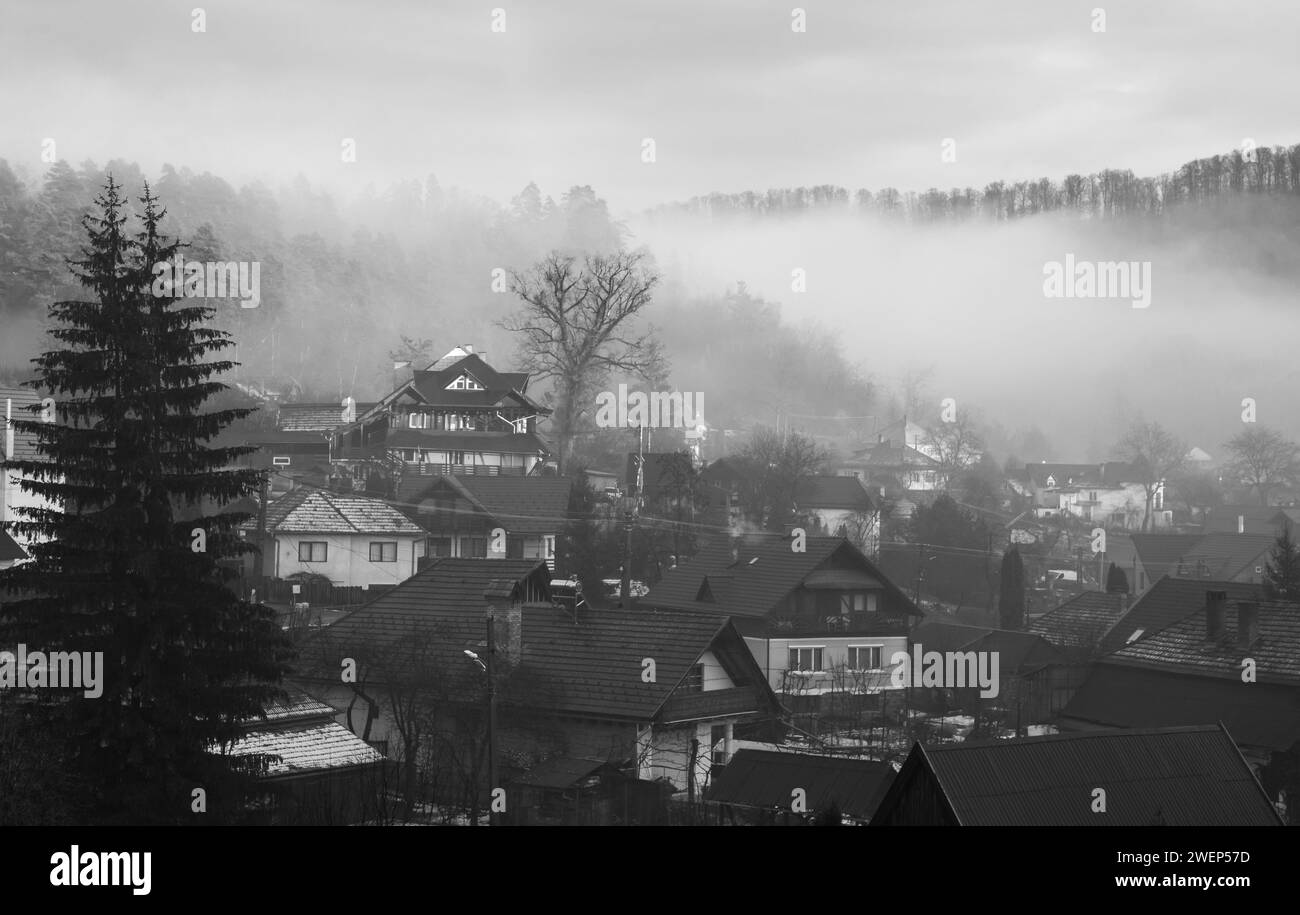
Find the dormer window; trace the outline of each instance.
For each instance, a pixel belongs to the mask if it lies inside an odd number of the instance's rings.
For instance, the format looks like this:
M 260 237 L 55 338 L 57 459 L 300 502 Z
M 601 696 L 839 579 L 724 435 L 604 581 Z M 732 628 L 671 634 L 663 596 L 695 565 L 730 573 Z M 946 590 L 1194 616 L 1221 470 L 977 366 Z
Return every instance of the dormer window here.
M 485 389 L 480 383 L 467 374 L 462 374 L 447 386 L 446 390 L 466 390 L 481 391 Z

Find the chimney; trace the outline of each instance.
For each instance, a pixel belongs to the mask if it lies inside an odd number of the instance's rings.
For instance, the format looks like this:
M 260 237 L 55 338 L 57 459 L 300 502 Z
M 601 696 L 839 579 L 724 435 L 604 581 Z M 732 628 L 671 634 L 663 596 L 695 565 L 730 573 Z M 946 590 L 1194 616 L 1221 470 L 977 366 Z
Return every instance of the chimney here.
M 467 354 L 474 354 L 474 344 L 462 344 L 461 347 Z
M 493 616 L 493 634 L 496 643 L 494 647 L 498 654 L 512 661 L 518 659 L 522 645 L 522 606 L 518 597 L 514 596 L 514 582 L 502 579 L 492 580 L 482 594 L 488 603 L 487 612 Z
M 1207 590 L 1206 595 L 1206 638 L 1210 641 L 1217 641 L 1224 634 L 1225 614 L 1227 599 L 1227 592 L 1222 590 Z
M 1242 650 L 1248 650 L 1259 637 L 1259 606 L 1257 602 L 1251 601 L 1238 601 L 1237 606 L 1237 625 L 1236 629 L 1237 647 Z
M 1245 525 L 1244 522 L 1245 521 L 1244 514 L 1239 514 L 1237 517 L 1237 534 L 1243 534 Z

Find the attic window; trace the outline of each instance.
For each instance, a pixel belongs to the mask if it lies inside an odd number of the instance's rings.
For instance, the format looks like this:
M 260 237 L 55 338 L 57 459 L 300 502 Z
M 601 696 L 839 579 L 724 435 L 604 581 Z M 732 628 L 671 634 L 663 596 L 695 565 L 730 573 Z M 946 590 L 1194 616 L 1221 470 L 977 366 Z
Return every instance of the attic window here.
M 683 680 L 680 688 L 684 691 L 689 692 L 703 692 L 703 664 L 697 664 L 692 667 Z
M 467 374 L 462 374 L 445 388 L 451 390 L 468 390 L 481 391 L 485 389 L 482 385 Z

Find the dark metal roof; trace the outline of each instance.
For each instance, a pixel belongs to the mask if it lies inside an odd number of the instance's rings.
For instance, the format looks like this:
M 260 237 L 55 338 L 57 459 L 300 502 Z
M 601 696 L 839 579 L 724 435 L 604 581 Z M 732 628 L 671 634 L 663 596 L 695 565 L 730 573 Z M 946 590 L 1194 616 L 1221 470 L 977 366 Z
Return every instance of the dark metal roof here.
M 1300 692 L 1295 687 L 1212 678 L 1102 662 L 1093 667 L 1087 679 L 1062 711 L 1062 727 L 1075 728 L 1081 726 L 1135 728 L 1166 727 L 1204 724 L 1221 721 L 1241 745 L 1286 751 L 1300 741 Z
M 396 500 L 404 509 L 416 508 L 435 491 L 442 489 L 462 496 L 512 534 L 541 534 L 556 533 L 565 527 L 573 480 L 566 477 L 467 475 L 428 476 L 409 474 L 402 477 L 397 487 Z
M 1225 728 L 1217 725 L 1199 727 L 1096 731 L 1011 740 L 931 746 L 916 745 L 877 813 L 876 822 L 884 821 L 914 778 L 933 778 L 961 825 L 994 826 L 1139 826 L 1160 823 L 1173 826 L 1280 826 L 1280 818 Z M 1105 790 L 1105 812 L 1094 812 L 1094 791 Z
M 740 749 L 735 754 L 707 793 L 706 800 L 718 803 L 766 809 L 790 810 L 794 789 L 801 788 L 805 792 L 807 813 L 814 814 L 825 810 L 834 802 L 842 815 L 861 820 L 870 818 L 894 779 L 894 769 L 887 763 L 867 760 L 755 749 Z

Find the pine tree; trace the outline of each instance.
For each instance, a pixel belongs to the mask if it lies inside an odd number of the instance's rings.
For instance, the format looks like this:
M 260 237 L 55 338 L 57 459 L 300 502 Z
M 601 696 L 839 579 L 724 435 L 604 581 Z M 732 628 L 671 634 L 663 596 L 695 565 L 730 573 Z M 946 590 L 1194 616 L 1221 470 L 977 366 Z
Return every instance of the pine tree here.
M 153 293 L 153 264 L 170 260 L 181 245 L 158 235 L 164 212 L 145 185 L 140 233 L 130 237 L 121 189 L 110 176 L 96 202 L 99 212 L 83 220 L 90 243 L 70 266 L 94 301 L 60 301 L 51 306 L 52 336 L 62 347 L 38 356 L 33 387 L 54 396 L 57 421 L 15 420 L 16 430 L 35 434 L 43 460 L 11 462 L 6 468 L 24 476 L 23 488 L 53 501 L 55 508 L 26 511 L 12 530 L 34 539 L 33 561 L 0 573 L 0 585 L 32 597 L 5 605 L 0 622 L 0 644 L 21 642 L 44 651 L 102 652 L 99 698 L 86 697 L 82 690 L 46 691 L 28 707 L 28 725 L 60 736 L 65 764 L 84 781 L 81 823 L 169 823 L 190 821 L 192 790 L 205 789 L 210 822 L 239 809 L 243 792 L 266 759 L 237 760 L 214 751 L 240 735 L 239 721 L 263 714 L 292 655 L 270 609 L 240 600 L 228 585 L 234 573 L 223 562 L 248 552 L 235 528 L 249 516 L 220 509 L 259 490 L 260 472 L 233 467 L 251 449 L 208 447 L 210 439 L 250 409 L 203 412 L 203 403 L 227 387 L 215 380 L 233 364 L 207 358 L 232 344 L 227 335 L 204 325 L 214 310 Z
M 1276 539 L 1270 555 L 1270 559 L 1265 568 L 1264 587 L 1266 597 L 1271 600 L 1300 601 L 1300 550 L 1292 537 L 1290 524 L 1284 524 L 1281 532 Z
M 1024 565 L 1017 547 L 1013 546 L 1004 555 L 1001 568 L 1000 580 L 999 623 L 1001 628 L 1011 630 L 1021 630 L 1024 624 L 1025 602 Z

